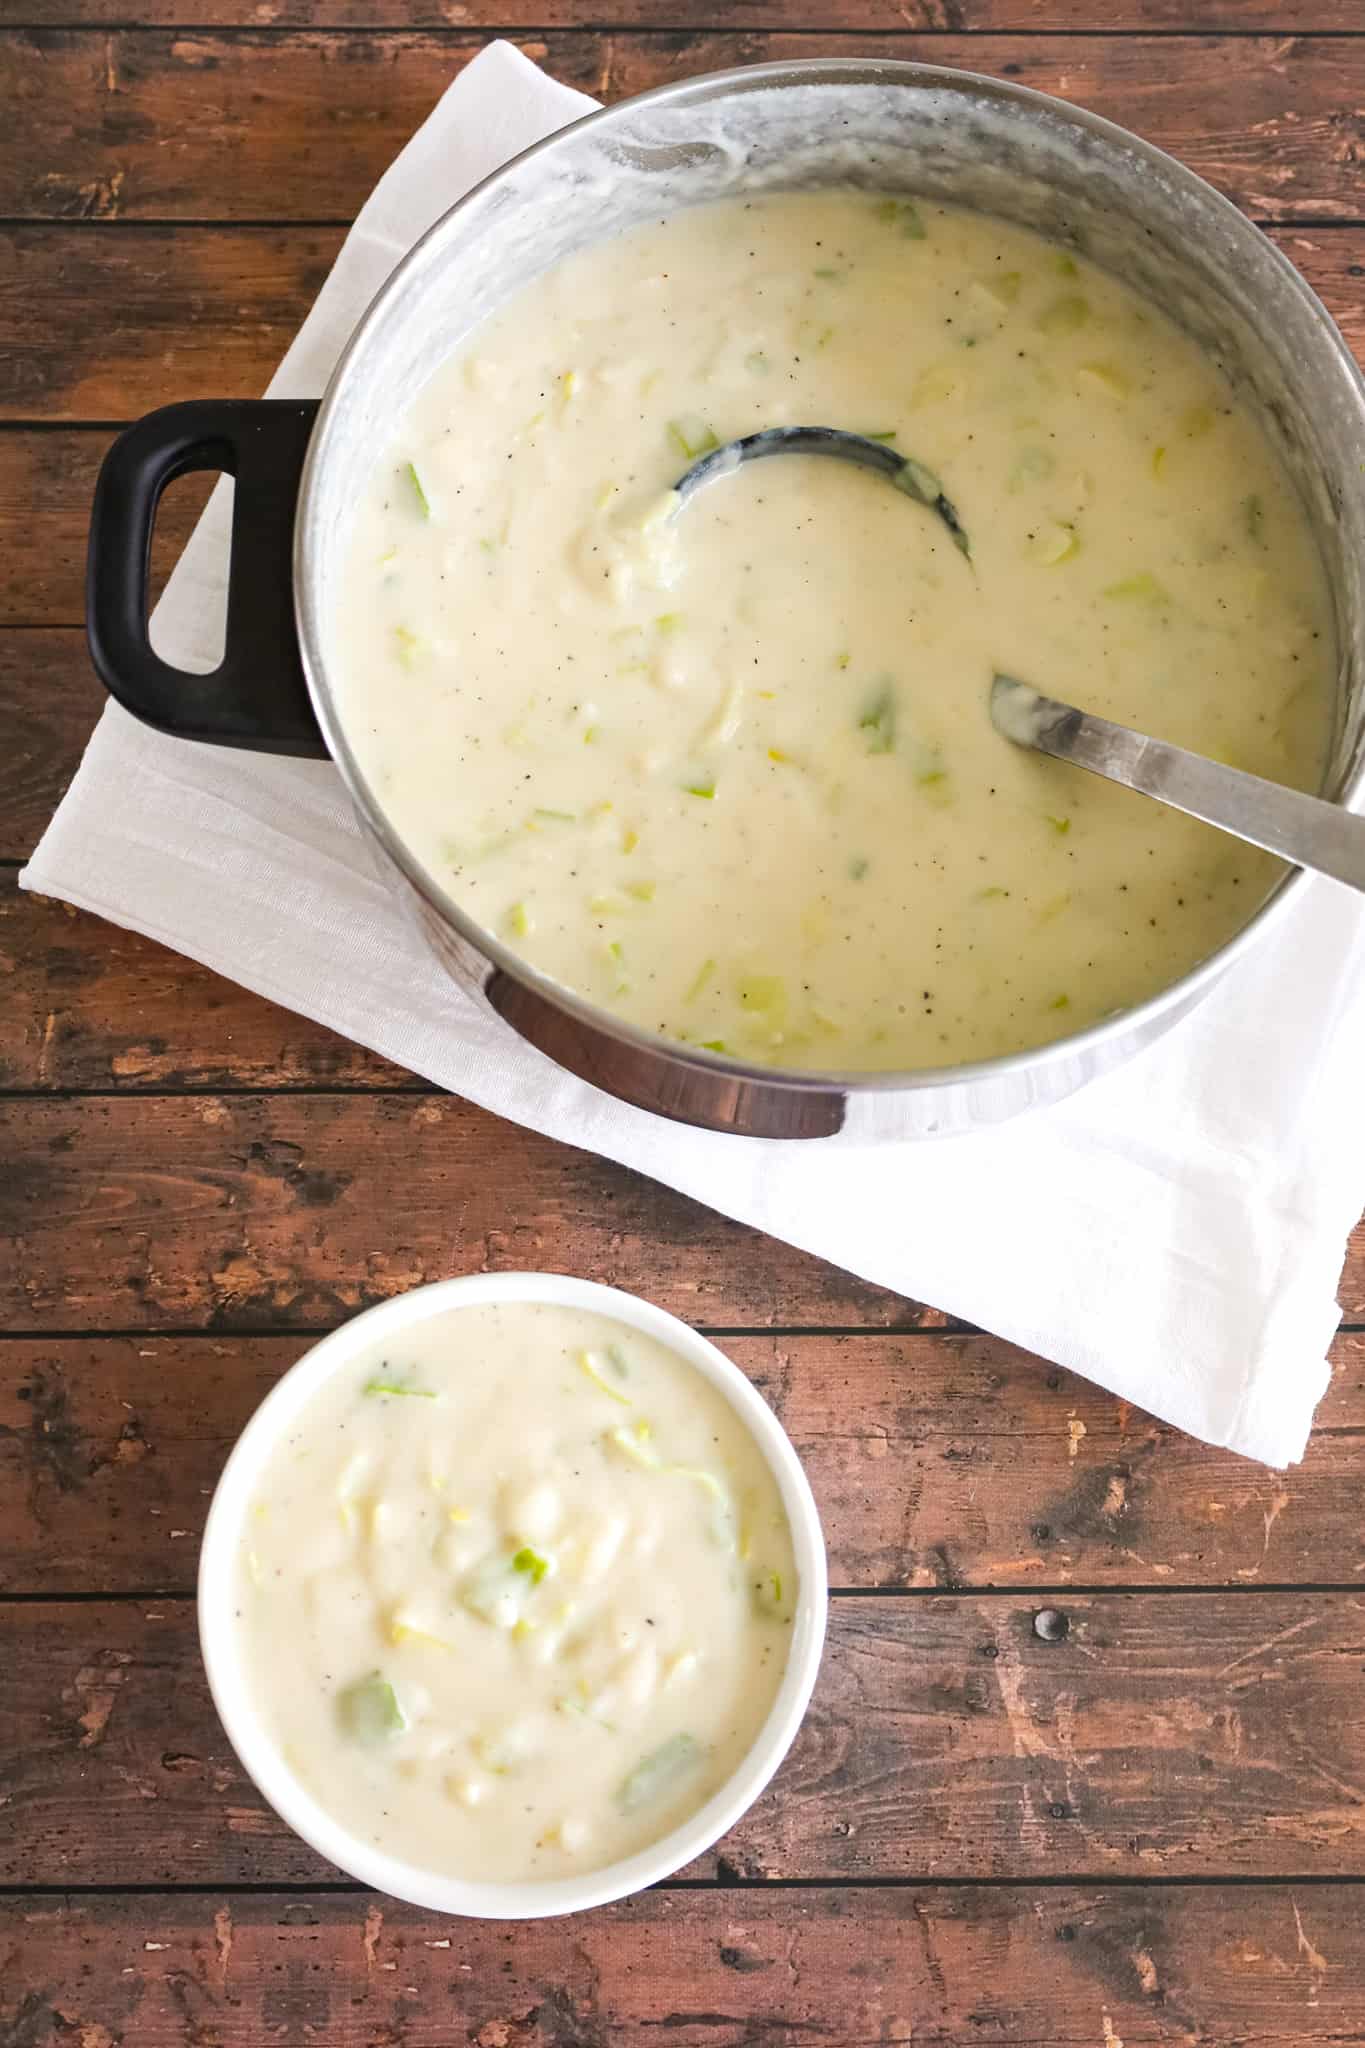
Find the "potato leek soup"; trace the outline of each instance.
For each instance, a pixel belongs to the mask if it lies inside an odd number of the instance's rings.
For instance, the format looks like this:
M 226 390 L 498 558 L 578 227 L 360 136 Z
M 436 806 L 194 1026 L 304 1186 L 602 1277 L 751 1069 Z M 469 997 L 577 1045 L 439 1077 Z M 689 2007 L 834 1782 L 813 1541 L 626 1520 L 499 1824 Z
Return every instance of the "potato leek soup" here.
M 451 1309 L 335 1372 L 307 1404 L 263 1471 L 242 1535 L 236 1629 L 258 1716 L 297 1779 L 350 1834 L 428 1871 L 495 1882 L 562 1877 L 611 1864 L 662 1837 L 723 1785 L 752 1748 L 782 1683 L 798 1589 L 789 1528 L 773 1472 L 723 1394 L 666 1345 L 593 1312 L 518 1302 Z
M 1093 265 L 1024 231 L 976 214 L 848 190 L 703 206 L 571 256 L 512 300 L 431 379 L 356 512 L 342 667 L 346 725 L 379 802 L 424 864 L 468 912 L 543 972 L 646 1031 L 750 1060 L 810 1069 L 915 1069 L 987 1058 L 1063 1036 L 1166 986 L 1244 924 L 1280 870 L 1266 857 L 1143 799 L 1011 746 L 988 723 L 993 671 L 1283 783 L 1316 787 L 1326 745 L 1335 662 L 1329 595 L 1304 513 L 1268 442 L 1219 369 L 1165 315 Z M 715 443 L 782 423 L 843 427 L 885 440 L 957 509 L 965 547 L 939 516 L 869 473 L 809 455 L 746 465 L 681 502 L 671 487 Z

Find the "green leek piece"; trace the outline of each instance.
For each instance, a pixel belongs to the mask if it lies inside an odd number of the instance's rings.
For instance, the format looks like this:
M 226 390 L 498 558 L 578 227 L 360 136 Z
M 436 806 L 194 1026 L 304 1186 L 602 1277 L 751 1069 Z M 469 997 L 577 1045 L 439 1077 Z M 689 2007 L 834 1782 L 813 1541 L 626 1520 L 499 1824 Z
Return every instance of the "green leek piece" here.
M 1050 337 L 1058 337 L 1078 331 L 1090 319 L 1090 303 L 1080 294 L 1064 294 L 1050 302 L 1039 315 L 1036 324 L 1041 331 Z
M 528 1576 L 533 1584 L 538 1586 L 552 1568 L 552 1561 L 529 1546 L 524 1546 L 516 1552 L 511 1561 L 513 1570 Z
M 860 881 L 865 878 L 869 870 L 870 863 L 866 857 L 858 856 L 851 860 L 849 866 L 849 875 L 851 880 Z
M 1002 885 L 992 885 L 979 890 L 976 894 L 976 900 L 982 902 L 1007 898 L 1010 892 Z
M 338 1698 L 337 1707 L 345 1733 L 353 1740 L 367 1746 L 374 1746 L 406 1731 L 408 1723 L 391 1684 L 377 1671 L 343 1689 Z
M 835 666 L 842 671 L 847 670 L 850 665 L 851 659 L 850 652 L 842 651 L 835 655 Z
M 429 520 L 431 516 L 431 506 L 415 465 L 411 461 L 406 464 L 406 473 L 410 481 L 422 517 Z
M 922 218 L 916 205 L 910 200 L 890 198 L 877 203 L 874 209 L 876 217 L 887 224 L 896 226 L 902 235 L 910 239 L 919 240 L 926 239 L 927 232 Z
M 1070 816 L 1061 816 L 1053 814 L 1044 814 L 1047 822 L 1060 837 L 1070 832 L 1072 820 Z
M 722 1054 L 728 1052 L 728 1047 L 725 1041 L 718 1039 L 710 1041 L 699 1041 L 700 1048 Z
M 629 1397 L 611 1385 L 597 1369 L 591 1352 L 585 1349 L 575 1353 L 575 1361 L 583 1373 L 604 1393 L 610 1398 L 624 1405 L 631 1405 Z
M 673 445 L 686 460 L 693 461 L 715 449 L 720 445 L 716 434 L 708 422 L 696 415 L 686 415 L 668 422 L 667 433 Z
M 662 1470 L 662 1460 L 652 1446 L 649 1425 L 642 1422 L 629 1429 L 623 1426 L 614 1429 L 607 1433 L 607 1440 L 634 1462 L 650 1470 Z
M 845 274 L 833 266 L 821 266 L 813 270 L 813 276 L 823 281 L 842 282 Z
M 859 730 L 868 735 L 866 745 L 869 754 L 886 754 L 893 751 L 895 744 L 896 708 L 893 687 L 889 680 L 882 684 L 859 718 Z
M 941 481 L 933 471 L 913 457 L 905 456 L 900 469 L 891 479 L 893 485 L 917 502 L 931 509 L 947 528 L 955 545 L 966 558 L 970 560 L 970 543 L 953 504 L 946 495 Z
M 690 1003 L 698 999 L 714 976 L 716 968 L 715 958 L 708 958 L 701 965 L 684 995 L 684 1001 Z
M 716 786 L 714 776 L 684 785 L 685 793 L 707 800 L 714 800 L 716 793 Z
M 1070 253 L 1063 251 L 1057 253 L 1054 262 L 1056 271 L 1064 277 L 1073 278 L 1079 275 L 1079 268 L 1074 258 Z
M 897 430 L 892 429 L 888 430 L 862 430 L 862 438 L 883 443 L 890 443 L 895 441 L 897 437 Z
M 680 612 L 669 612 L 657 616 L 654 623 L 659 632 L 665 634 L 671 634 L 677 631 L 682 624 L 683 616 Z
M 741 978 L 738 990 L 740 1006 L 744 1011 L 769 1014 L 784 1010 L 787 1002 L 787 986 L 783 977 L 768 975 L 752 975 Z
M 679 1732 L 641 1760 L 623 1781 L 617 1793 L 617 1805 L 624 1814 L 632 1814 L 651 1804 L 672 1790 L 701 1763 L 702 1748 L 690 1734 Z
M 364 1395 L 384 1395 L 397 1397 L 437 1399 L 436 1391 L 401 1385 L 380 1379 L 375 1379 L 366 1383 L 362 1390 Z
M 1060 1011 L 1069 1007 L 1070 998 L 1066 993 L 1062 993 L 1053 999 L 1049 1005 L 1050 1010 Z
M 621 1346 L 613 1343 L 606 1346 L 606 1357 L 614 1372 L 619 1378 L 628 1379 L 631 1375 L 631 1365 Z
M 753 1579 L 751 1586 L 753 1604 L 760 1614 L 772 1618 L 783 1617 L 786 1611 L 783 1600 L 783 1583 L 781 1575 L 777 1571 L 764 1569 Z
M 508 915 L 508 925 L 514 936 L 523 937 L 529 935 L 531 928 L 531 921 L 524 901 L 519 901 L 510 908 Z
M 577 822 L 577 814 L 562 810 L 545 807 L 536 807 L 533 811 L 532 815 L 534 819 L 550 822 Z
M 652 902 L 656 894 L 657 885 L 654 881 L 639 881 L 627 882 L 624 886 L 627 894 L 644 903 Z
M 393 631 L 398 650 L 399 657 L 405 667 L 412 668 L 422 649 L 422 642 L 419 636 L 406 627 L 399 625 L 394 627 Z
M 1158 578 L 1149 571 L 1142 571 L 1130 577 L 1122 579 L 1104 588 L 1101 593 L 1104 598 L 1156 604 L 1167 604 L 1170 600 L 1168 591 Z

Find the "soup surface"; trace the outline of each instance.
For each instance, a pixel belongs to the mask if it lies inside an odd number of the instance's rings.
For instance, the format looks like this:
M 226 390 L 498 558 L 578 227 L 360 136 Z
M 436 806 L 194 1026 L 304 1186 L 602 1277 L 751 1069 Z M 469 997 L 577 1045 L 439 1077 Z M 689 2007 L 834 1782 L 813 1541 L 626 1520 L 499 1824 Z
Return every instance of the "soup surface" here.
M 356 516 L 346 610 L 337 634 L 347 727 L 377 798 L 424 863 L 474 917 L 545 972 L 646 1030 L 765 1063 L 823 1069 L 912 1068 L 990 1057 L 1064 1035 L 1156 992 L 1246 922 L 1279 870 L 1269 859 L 1146 800 L 1011 746 L 988 723 L 988 684 L 1000 669 L 1062 698 L 1284 783 L 1316 787 L 1325 751 L 1335 659 L 1325 580 L 1300 503 L 1266 440 L 1221 373 L 1162 313 L 1092 265 L 1019 229 L 964 212 L 845 190 L 704 206 L 572 256 L 517 296 L 436 374 L 405 421 Z M 968 553 L 933 512 L 860 469 L 808 456 L 747 465 L 680 504 L 672 484 L 714 442 L 791 422 L 874 433 L 939 479 L 966 532 Z
M 613 1863 L 659 1838 L 706 1802 L 748 1754 L 772 1705 L 785 1667 L 797 1586 L 789 1528 L 771 1470 L 730 1405 L 690 1364 L 658 1342 L 597 1314 L 531 1303 L 452 1310 L 336 1373 L 305 1407 L 265 1469 L 242 1536 L 237 1636 L 259 1716 L 298 1779 L 353 1834 L 423 1868 L 490 1882 L 559 1877 Z

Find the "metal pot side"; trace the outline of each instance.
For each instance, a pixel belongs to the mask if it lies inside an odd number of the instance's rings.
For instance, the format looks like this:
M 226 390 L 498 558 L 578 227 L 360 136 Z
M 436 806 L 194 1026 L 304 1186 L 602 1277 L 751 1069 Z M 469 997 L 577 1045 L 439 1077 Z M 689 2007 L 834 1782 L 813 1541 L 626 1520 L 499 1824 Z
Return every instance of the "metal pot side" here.
M 1289 872 L 1240 932 L 1202 964 L 1148 1001 L 1056 1044 L 969 1066 L 887 1073 L 784 1072 L 686 1048 L 635 1030 L 535 971 L 469 917 L 394 832 L 351 749 L 334 689 L 330 659 L 352 507 L 405 409 L 463 336 L 542 270 L 583 245 L 688 204 L 758 192 L 852 184 L 952 201 L 1028 226 L 1095 259 L 1170 313 L 1228 371 L 1279 449 L 1311 518 L 1334 594 L 1340 663 L 1337 715 L 1323 794 L 1356 805 L 1365 765 L 1365 384 L 1329 314 L 1275 246 L 1213 189 L 1176 161 L 1098 117 L 1012 84 L 945 69 L 892 62 L 818 61 L 751 67 L 671 85 L 583 119 L 511 161 L 440 219 L 389 278 L 350 342 L 324 397 L 304 468 L 293 550 L 299 644 L 315 713 L 364 825 L 452 976 L 558 1064 L 625 1102 L 686 1124 L 760 1138 L 836 1137 L 855 1143 L 966 1132 L 1060 1099 L 1127 1060 L 1186 1016 L 1285 910 L 1306 879 Z

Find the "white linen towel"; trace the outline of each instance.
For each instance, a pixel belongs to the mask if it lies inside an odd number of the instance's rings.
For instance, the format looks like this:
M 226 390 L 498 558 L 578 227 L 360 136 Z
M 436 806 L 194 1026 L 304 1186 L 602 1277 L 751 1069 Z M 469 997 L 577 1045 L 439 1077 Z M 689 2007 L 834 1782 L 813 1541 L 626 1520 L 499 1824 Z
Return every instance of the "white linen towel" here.
M 1343 1245 L 1365 1195 L 1365 919 L 1349 894 L 1322 882 L 1191 1019 L 1130 1065 L 1063 1104 L 977 1136 L 870 1148 L 835 1141 L 778 1145 L 687 1130 L 625 1107 L 555 1068 L 453 986 L 376 874 L 332 765 L 257 756 L 163 738 L 110 705 L 21 883 L 143 933 L 504 1116 L 610 1157 L 880 1284 L 935 1304 L 1079 1372 L 1189 1432 L 1275 1465 L 1300 1457 L 1325 1379 Z M 269 391 L 279 397 L 318 395 L 357 318 L 402 252 L 480 176 L 594 104 L 547 78 L 508 44 L 493 44 L 463 71 L 372 194 Z M 226 558 L 224 504 L 210 505 L 157 613 L 157 644 L 171 659 L 206 667 L 205 626 Z

